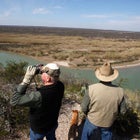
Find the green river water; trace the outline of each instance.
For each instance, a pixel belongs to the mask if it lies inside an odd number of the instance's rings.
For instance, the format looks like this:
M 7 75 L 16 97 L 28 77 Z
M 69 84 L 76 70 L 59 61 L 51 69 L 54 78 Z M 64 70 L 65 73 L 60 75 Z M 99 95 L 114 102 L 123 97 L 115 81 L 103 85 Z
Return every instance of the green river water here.
M 114 83 L 118 83 L 122 79 L 127 80 L 121 85 L 125 88 L 127 88 L 131 90 L 140 90 L 140 66 L 136 66 L 134 67 L 122 68 L 118 69 L 119 71 L 119 78 L 116 78 L 118 79 L 114 81 Z M 95 76 L 94 73 L 94 71 L 90 69 L 86 70 L 82 69 L 73 69 L 65 67 L 61 67 L 62 75 L 65 76 L 67 77 L 65 78 L 70 78 L 72 77 L 77 79 L 78 80 L 85 81 L 89 83 L 89 84 L 94 83 L 98 81 Z M 29 57 L 26 57 L 24 56 L 11 53 L 4 52 L 0 52 L 0 63 L 4 65 L 5 66 L 7 62 L 12 61 L 18 62 L 25 61 L 29 63 L 29 65 L 33 65 L 41 63 L 40 61 L 33 59 Z

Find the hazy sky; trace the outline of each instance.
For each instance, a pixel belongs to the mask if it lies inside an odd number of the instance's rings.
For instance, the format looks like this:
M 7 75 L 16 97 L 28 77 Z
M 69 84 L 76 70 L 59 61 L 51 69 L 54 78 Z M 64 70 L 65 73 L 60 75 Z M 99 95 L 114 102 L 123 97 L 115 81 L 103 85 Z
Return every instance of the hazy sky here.
M 61 27 L 87 28 L 98 29 L 122 30 L 127 31 L 140 31 L 140 0 L 1 0 L 0 3 L 0 25 L 21 25 L 38 26 Z

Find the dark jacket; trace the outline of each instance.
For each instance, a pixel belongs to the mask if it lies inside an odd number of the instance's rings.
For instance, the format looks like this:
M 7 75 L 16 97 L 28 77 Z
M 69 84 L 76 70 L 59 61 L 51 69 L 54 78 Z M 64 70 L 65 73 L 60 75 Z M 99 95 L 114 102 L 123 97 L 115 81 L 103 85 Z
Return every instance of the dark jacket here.
M 64 95 L 64 86 L 62 82 L 59 81 L 54 84 L 48 86 L 44 86 L 39 89 L 37 90 L 39 91 L 32 92 L 28 94 L 28 93 L 25 94 L 27 87 L 27 85 L 19 85 L 14 94 L 11 100 L 11 104 L 14 105 L 26 106 L 30 107 L 30 122 L 31 128 L 34 132 L 41 133 L 45 133 L 47 132 L 56 125 L 57 125 L 57 122 L 61 105 L 62 99 Z

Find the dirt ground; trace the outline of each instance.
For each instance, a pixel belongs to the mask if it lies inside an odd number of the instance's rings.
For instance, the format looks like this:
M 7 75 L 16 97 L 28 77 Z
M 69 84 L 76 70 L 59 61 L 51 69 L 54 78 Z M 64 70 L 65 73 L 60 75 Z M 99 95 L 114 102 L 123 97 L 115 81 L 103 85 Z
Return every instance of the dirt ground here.
M 83 123 L 79 123 L 77 128 L 75 130 L 75 127 L 70 127 L 70 124 L 72 116 L 72 111 L 73 109 L 77 109 L 80 110 L 79 105 L 77 102 L 67 99 L 64 99 L 63 102 L 63 104 L 61 108 L 59 117 L 58 122 L 59 123 L 58 127 L 56 131 L 56 136 L 57 140 L 80 140 L 81 135 L 82 131 Z M 113 140 L 140 140 L 139 138 L 135 138 L 121 137 L 115 135 L 113 138 Z M 29 137 L 29 132 L 28 134 L 26 133 L 20 133 L 22 132 L 19 133 L 21 137 L 16 139 L 14 139 L 15 140 L 30 140 Z M 0 137 L 0 140 L 13 140 L 13 139 L 1 139 Z M 80 122 L 80 118 L 79 116 L 79 120 Z M 46 138 L 43 139 L 46 140 Z

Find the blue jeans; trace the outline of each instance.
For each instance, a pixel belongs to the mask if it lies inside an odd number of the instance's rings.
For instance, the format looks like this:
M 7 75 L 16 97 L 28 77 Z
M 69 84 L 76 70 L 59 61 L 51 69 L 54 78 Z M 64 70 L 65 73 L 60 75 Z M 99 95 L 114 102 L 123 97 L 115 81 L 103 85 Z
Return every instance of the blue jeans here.
M 87 119 L 86 120 L 83 128 L 81 140 L 111 140 L 112 138 L 112 132 L 111 132 L 110 128 L 108 128 L 98 127 L 93 124 Z
M 42 139 L 46 137 L 47 140 L 56 140 L 55 133 L 55 131 L 57 127 L 56 125 L 53 129 L 45 134 L 41 134 L 34 132 L 31 128 L 30 131 L 30 140 L 44 140 Z

